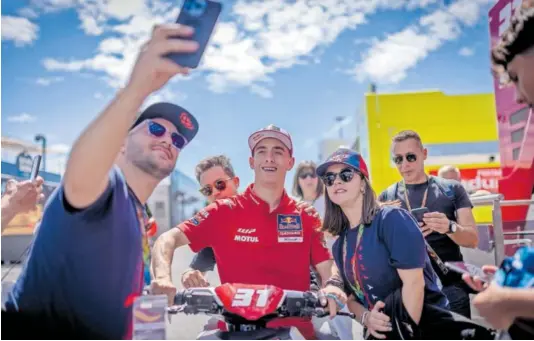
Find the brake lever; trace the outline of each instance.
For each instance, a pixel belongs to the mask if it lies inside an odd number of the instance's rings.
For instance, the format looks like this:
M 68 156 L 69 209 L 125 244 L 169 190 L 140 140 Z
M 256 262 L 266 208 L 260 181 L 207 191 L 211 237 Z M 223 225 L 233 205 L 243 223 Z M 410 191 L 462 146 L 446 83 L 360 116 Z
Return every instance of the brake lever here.
M 315 315 L 317 317 L 321 318 L 327 316 L 329 316 L 329 311 L 324 309 L 318 308 L 317 309 Z M 339 311 L 338 311 L 336 315 L 337 316 L 346 316 L 352 318 L 350 319 L 355 319 L 356 317 L 354 313 Z
M 167 313 L 171 315 L 174 315 L 183 312 L 184 308 L 184 306 L 180 306 L 174 305 L 170 307 L 167 307 Z

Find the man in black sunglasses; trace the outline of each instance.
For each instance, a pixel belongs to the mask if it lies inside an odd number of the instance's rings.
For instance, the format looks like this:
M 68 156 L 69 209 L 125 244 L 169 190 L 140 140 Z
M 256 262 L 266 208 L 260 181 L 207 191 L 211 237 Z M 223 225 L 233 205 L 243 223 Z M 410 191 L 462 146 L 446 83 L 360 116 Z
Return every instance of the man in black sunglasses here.
M 172 171 L 182 148 L 193 139 L 198 130 L 198 122 L 187 110 L 169 103 L 158 103 L 149 107 L 137 118 L 138 111 L 148 96 L 163 86 L 176 74 L 188 74 L 188 69 L 176 64 L 165 56 L 170 53 L 192 53 L 198 48 L 198 44 L 189 38 L 193 32 L 191 28 L 174 24 L 154 27 L 151 38 L 141 50 L 128 82 L 107 107 L 85 130 L 73 145 L 61 185 L 50 198 L 35 236 L 27 262 L 6 303 L 6 312 L 2 312 L 2 337 L 10 339 L 132 339 L 132 305 L 149 281 L 149 266 L 148 237 L 145 229 L 148 221 L 144 205 L 158 183 Z
M 444 293 L 447 297 L 452 311 L 463 315 L 469 318 L 471 316 L 468 289 L 460 275 L 448 270 L 443 263 L 447 261 L 463 261 L 463 257 L 460 251 L 460 247 L 476 248 L 478 244 L 478 237 L 470 199 L 463 186 L 458 181 L 429 176 L 426 174 L 424 162 L 427 156 L 427 149 L 423 147 L 420 136 L 415 131 L 407 130 L 399 133 L 393 138 L 392 149 L 392 157 L 403 179 L 399 182 L 392 185 L 379 196 L 379 201 L 400 201 L 402 207 L 412 212 L 418 221 L 422 232 L 427 242 L 427 247 L 432 264 L 442 283 Z
M 208 205 L 212 203 L 216 200 L 228 198 L 238 194 L 239 178 L 235 174 L 233 167 L 228 157 L 224 155 L 219 155 L 206 158 L 198 163 L 195 169 L 196 177 L 201 187 L 200 192 L 206 197 Z M 183 272 L 181 278 L 182 284 L 185 288 L 194 287 L 207 287 L 209 284 L 205 278 L 205 273 L 209 271 L 213 271 L 216 263 L 215 256 L 212 248 L 208 247 L 203 249 L 196 254 L 188 269 Z

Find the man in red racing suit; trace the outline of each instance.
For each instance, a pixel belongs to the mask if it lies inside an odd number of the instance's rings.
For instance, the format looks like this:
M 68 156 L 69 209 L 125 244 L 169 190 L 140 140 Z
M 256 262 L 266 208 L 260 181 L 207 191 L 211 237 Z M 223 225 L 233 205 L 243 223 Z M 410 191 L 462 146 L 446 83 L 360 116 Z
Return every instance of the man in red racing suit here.
M 324 283 L 331 277 L 332 257 L 324 242 L 323 234 L 319 231 L 321 220 L 308 214 L 296 207 L 296 202 L 288 196 L 284 189 L 285 175 L 294 166 L 293 149 L 290 134 L 279 128 L 270 126 L 252 134 L 249 139 L 249 145 L 252 153 L 249 162 L 255 173 L 255 180 L 244 193 L 227 199 L 218 200 L 199 212 L 195 216 L 163 234 L 156 241 L 153 249 L 152 264 L 153 277 L 152 290 L 155 294 L 167 294 L 171 301 L 177 291 L 171 280 L 171 268 L 172 256 L 176 248 L 188 244 L 195 253 L 207 246 L 213 249 L 218 267 L 221 283 L 240 283 L 264 285 L 274 285 L 287 290 L 308 291 L 310 283 L 309 266 L 315 267 Z M 306 339 L 316 338 L 310 319 L 284 319 L 274 321 L 269 327 L 296 326 Z M 323 291 L 334 294 L 343 302 L 347 299 L 341 290 L 333 286 L 327 286 Z M 330 313 L 335 315 L 336 303 L 329 298 Z

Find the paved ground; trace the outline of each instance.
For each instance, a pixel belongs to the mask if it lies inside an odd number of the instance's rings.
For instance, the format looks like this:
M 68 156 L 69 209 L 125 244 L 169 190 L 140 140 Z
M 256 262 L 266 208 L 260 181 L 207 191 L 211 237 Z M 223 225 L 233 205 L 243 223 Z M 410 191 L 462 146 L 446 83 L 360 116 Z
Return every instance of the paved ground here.
M 194 339 L 201 329 L 204 324 L 209 318 L 205 316 L 192 316 L 178 315 L 172 317 L 172 321 L 168 326 L 168 339 L 176 339 L 180 340 L 189 339 Z M 193 256 L 193 254 L 187 246 L 176 251 L 174 256 L 173 273 L 173 278 L 175 283 L 179 283 L 181 274 L 187 267 Z M 465 256 L 468 261 L 476 265 L 493 264 L 493 255 L 479 251 L 469 250 L 463 250 Z M 21 270 L 21 266 L 17 264 L 6 277 L 5 281 L 15 281 Z M 217 285 L 219 282 L 217 273 L 209 273 L 208 279 L 212 285 Z M 354 334 L 356 339 L 361 339 L 361 328 L 358 323 L 354 323 Z M 7 265 L 2 265 L 2 277 L 11 266 Z M 474 318 L 481 321 L 480 317 L 477 317 L 476 311 L 474 311 Z

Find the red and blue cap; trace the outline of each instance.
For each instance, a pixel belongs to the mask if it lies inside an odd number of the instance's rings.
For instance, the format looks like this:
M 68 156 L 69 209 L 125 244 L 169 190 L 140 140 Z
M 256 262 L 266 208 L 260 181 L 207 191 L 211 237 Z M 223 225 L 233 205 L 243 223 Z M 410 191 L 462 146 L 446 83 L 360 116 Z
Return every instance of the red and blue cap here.
M 352 149 L 340 147 L 332 154 L 321 164 L 317 167 L 316 171 L 317 175 L 321 177 L 324 176 L 327 170 L 331 165 L 338 164 L 343 164 L 351 167 L 357 170 L 367 178 L 369 178 L 369 175 L 366 163 L 360 154 Z

